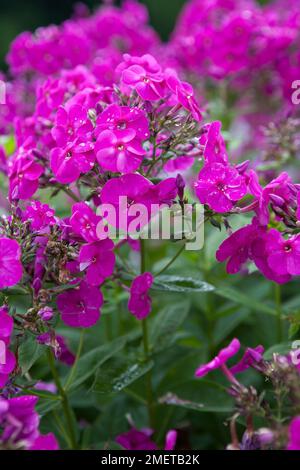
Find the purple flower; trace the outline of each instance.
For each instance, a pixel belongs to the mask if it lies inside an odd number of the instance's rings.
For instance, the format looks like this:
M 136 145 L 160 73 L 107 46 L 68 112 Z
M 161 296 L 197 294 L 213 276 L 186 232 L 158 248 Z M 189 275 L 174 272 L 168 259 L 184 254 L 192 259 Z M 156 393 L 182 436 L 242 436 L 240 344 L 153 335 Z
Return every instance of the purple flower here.
M 130 298 L 128 304 L 128 309 L 137 319 L 141 320 L 149 315 L 151 311 L 152 303 L 150 296 L 149 297 L 148 292 L 151 287 L 153 283 L 153 277 L 151 273 L 147 272 L 139 276 L 134 279 L 131 285 L 130 292 Z
M 130 214 L 130 207 L 134 204 L 139 204 L 142 220 L 139 227 L 146 225 L 152 216 L 156 214 L 159 209 L 162 205 L 171 205 L 177 195 L 178 191 L 176 184 L 176 178 L 168 178 L 155 185 L 144 177 L 138 174 L 130 174 L 109 180 L 104 186 L 101 193 L 101 200 L 102 204 L 112 204 L 115 208 L 117 220 L 109 215 L 107 219 L 109 223 L 122 229 L 128 231 L 130 224 L 137 216 Z M 120 201 L 120 197 L 127 197 L 127 207 L 123 207 Z
M 196 121 L 201 121 L 202 115 L 200 109 L 196 100 L 195 100 L 193 87 L 189 83 L 180 81 L 175 71 L 171 69 L 166 69 L 166 84 L 168 87 L 175 95 L 179 104 L 181 105 L 190 112 Z
M 9 170 L 9 196 L 10 200 L 23 199 L 21 200 L 28 199 L 37 191 L 39 184 L 39 178 L 44 172 L 43 166 L 35 162 L 32 151 L 22 151 L 20 150 L 18 155 L 14 159 L 12 165 Z
M 136 138 L 136 132 L 132 129 L 127 129 L 125 130 L 114 131 L 106 130 L 100 133 L 97 139 L 95 149 L 98 162 L 104 170 L 123 173 L 131 173 L 138 169 L 146 152 L 141 145 L 140 140 Z
M 138 108 L 134 107 L 131 108 L 127 106 L 120 106 L 113 104 L 105 109 L 98 117 L 96 123 L 96 135 L 105 130 L 117 131 L 128 130 L 134 130 L 136 134 L 136 138 L 142 140 L 146 140 L 150 137 L 149 124 L 145 112 Z
M 59 450 L 59 446 L 57 441 L 56 438 L 53 433 L 50 433 L 46 435 L 39 435 L 35 440 L 28 450 L 35 451 L 52 451 Z
M 291 179 L 286 172 L 281 173 L 277 178 L 272 181 L 264 188 L 261 187 L 259 183 L 258 176 L 253 170 L 250 170 L 249 175 L 249 190 L 258 201 L 258 207 L 256 210 L 260 224 L 266 226 L 269 222 L 270 217 L 269 210 L 269 204 L 276 206 L 287 212 L 290 205 L 294 202 L 295 198 L 291 186 Z
M 21 251 L 21 249 L 17 241 L 7 238 L 0 238 L 0 289 L 13 286 L 21 280 L 22 276 Z
M 262 360 L 264 351 L 264 347 L 260 345 L 254 348 L 247 348 L 240 362 L 231 368 L 230 371 L 233 374 L 239 373 L 244 371 L 246 370 L 254 364 L 259 362 Z
M 151 438 L 154 433 L 153 429 L 145 428 L 139 430 L 134 427 L 132 427 L 128 432 L 118 435 L 115 441 L 126 450 L 158 450 L 158 446 L 156 444 Z M 174 450 L 176 444 L 177 436 L 177 432 L 174 430 L 169 430 L 166 436 L 164 450 Z
M 285 283 L 291 280 L 291 275 L 287 274 L 280 274 L 272 269 L 269 263 L 269 256 L 273 247 L 278 250 L 280 243 L 281 235 L 276 229 L 272 229 L 267 232 L 265 231 L 259 231 L 257 238 L 254 239 L 251 246 L 251 258 L 254 262 L 259 270 L 262 272 L 265 277 L 271 280 L 280 284 Z
M 11 374 L 12 373 L 16 366 L 16 359 L 14 355 L 7 347 L 4 342 L 5 348 L 4 355 L 4 359 L 5 361 L 3 365 L 1 361 L 0 362 L 0 388 L 4 387 L 8 381 L 10 373 Z
M 169 430 L 167 434 L 165 440 L 165 445 L 164 450 L 169 451 L 174 450 L 175 446 L 176 446 L 177 436 L 177 431 L 173 430 Z
M 113 274 L 115 263 L 115 256 L 112 250 L 114 249 L 114 243 L 110 239 L 107 239 L 81 246 L 79 257 L 80 271 L 86 271 L 86 275 L 85 279 L 88 284 L 92 286 L 99 286 L 109 277 Z
M 126 450 L 157 450 L 158 448 L 156 444 L 151 440 L 151 436 L 153 435 L 154 431 L 150 429 L 143 429 L 139 430 L 135 428 L 131 428 L 128 432 L 121 434 L 116 438 L 116 442 Z
M 200 144 L 204 147 L 203 154 L 206 162 L 211 164 L 212 163 L 220 163 L 227 166 L 228 161 L 228 157 L 224 140 L 221 133 L 222 124 L 218 120 L 205 126 L 206 133 L 203 134 L 200 139 Z
M 39 230 L 52 225 L 56 223 L 55 215 L 55 211 L 46 204 L 42 204 L 41 202 L 37 201 L 33 201 L 27 206 L 23 216 L 23 220 L 25 221 L 29 220 L 32 230 Z
M 300 450 L 300 416 L 296 416 L 291 422 L 289 426 L 289 441 L 287 446 L 287 450 Z
M 47 383 L 42 381 L 38 381 L 35 385 L 34 387 L 36 390 L 45 391 L 50 392 L 48 393 L 56 394 L 57 392 L 57 388 L 55 384 L 56 383 L 50 382 L 52 383 Z
M 268 242 L 268 259 L 267 259 L 269 267 L 277 274 L 282 276 L 291 275 L 300 275 L 300 235 L 293 236 L 285 240 L 280 233 L 276 231 L 273 231 L 274 235 Z
M 209 205 L 211 209 L 219 213 L 227 212 L 231 210 L 236 202 L 243 198 L 248 190 L 244 178 L 240 175 L 236 169 L 219 163 L 213 163 L 211 164 L 206 164 L 199 173 L 198 180 L 195 184 L 196 193 L 201 203 Z
M 129 85 L 134 88 L 143 100 L 154 101 L 161 99 L 165 93 L 164 75 L 161 73 L 161 69 L 154 57 L 148 54 L 141 57 L 126 57 L 126 59 L 129 63 L 133 64 L 124 69 L 122 73 L 122 80 L 124 84 Z
M 82 138 L 84 142 L 88 139 L 91 139 L 91 134 L 93 130 L 93 126 L 87 115 L 87 110 L 81 106 L 77 105 L 72 105 L 67 112 L 66 108 L 61 107 L 57 110 L 55 125 L 52 130 L 52 135 L 58 147 L 65 147 L 70 142 L 74 141 L 78 138 Z
M 57 305 L 62 317 L 64 323 L 69 326 L 79 328 L 88 328 L 96 324 L 100 317 L 100 308 L 103 303 L 103 298 L 102 294 L 98 288 L 89 286 L 85 281 L 82 281 L 79 286 L 74 289 L 69 290 L 58 295 L 57 300 Z
M 50 321 L 53 317 L 53 309 L 50 307 L 47 306 L 42 308 L 38 311 L 38 314 L 43 321 L 46 322 Z
M 64 337 L 60 335 L 56 335 L 56 340 L 59 346 L 60 350 L 58 358 L 60 362 L 61 362 L 69 366 L 73 365 L 75 361 L 75 356 L 71 350 L 70 350 Z
M 9 400 L 0 399 L 0 424 L 3 429 L 3 431 L 0 437 L 0 442 L 4 444 L 9 441 L 16 446 L 19 442 L 26 449 L 32 444 L 39 435 L 38 425 L 39 427 L 39 417 L 34 408 L 38 400 L 38 397 L 28 396 L 19 396 L 19 397 L 8 399 Z
M 94 145 L 92 142 L 82 141 L 80 139 L 70 142 L 63 148 L 58 147 L 51 150 L 51 168 L 58 182 L 65 184 L 74 182 L 79 178 L 80 174 L 84 174 L 88 172 L 93 168 L 95 160 Z
M 202 377 L 206 375 L 213 370 L 217 369 L 225 365 L 228 360 L 235 355 L 236 355 L 240 348 L 240 344 L 239 340 L 235 338 L 226 348 L 222 349 L 216 357 L 212 360 L 206 364 L 202 365 L 196 370 L 195 375 L 197 377 Z
M 251 248 L 252 242 L 257 235 L 257 231 L 258 229 L 255 224 L 251 224 L 241 228 L 236 231 L 229 236 L 220 246 L 216 254 L 216 258 L 219 262 L 223 262 L 228 259 L 228 262 L 226 267 L 227 273 L 234 274 L 240 271 L 242 266 L 247 262 L 251 255 Z
M 41 435 L 39 431 L 39 416 L 35 410 L 35 406 L 38 400 L 37 397 L 26 395 L 8 399 L 0 398 L 0 426 L 2 430 L 0 437 L 0 444 L 4 446 L 8 445 L 10 449 L 29 450 L 58 450 L 58 445 L 54 435 L 52 433 L 45 436 Z
M 0 339 L 4 340 L 7 344 L 9 343 L 9 339 L 12 333 L 13 329 L 13 321 L 12 317 L 8 314 L 8 308 L 5 304 L 4 306 L 0 307 Z
M 85 241 L 89 242 L 93 242 L 98 240 L 96 230 L 98 224 L 101 220 L 86 203 L 82 202 L 73 205 L 72 210 L 72 215 L 70 219 L 70 223 L 73 230 L 75 234 L 80 235 Z

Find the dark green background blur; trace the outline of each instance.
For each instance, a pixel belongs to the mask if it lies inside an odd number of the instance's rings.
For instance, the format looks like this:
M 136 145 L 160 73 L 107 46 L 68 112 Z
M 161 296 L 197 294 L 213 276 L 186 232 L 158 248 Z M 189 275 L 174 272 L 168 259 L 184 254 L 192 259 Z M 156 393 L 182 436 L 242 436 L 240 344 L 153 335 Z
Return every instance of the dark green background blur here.
M 77 0 L 0 0 L 0 66 L 3 67 L 6 53 L 12 40 L 16 35 L 25 30 L 33 30 L 38 27 L 47 25 L 51 23 L 59 23 L 69 17 L 73 10 L 73 5 L 79 2 Z M 173 27 L 175 19 L 185 0 L 141 0 L 141 3 L 146 4 L 149 10 L 151 18 L 151 22 L 155 28 L 165 40 L 167 38 Z M 101 4 L 101 0 L 86 0 L 80 2 L 86 4 L 91 8 L 95 8 Z

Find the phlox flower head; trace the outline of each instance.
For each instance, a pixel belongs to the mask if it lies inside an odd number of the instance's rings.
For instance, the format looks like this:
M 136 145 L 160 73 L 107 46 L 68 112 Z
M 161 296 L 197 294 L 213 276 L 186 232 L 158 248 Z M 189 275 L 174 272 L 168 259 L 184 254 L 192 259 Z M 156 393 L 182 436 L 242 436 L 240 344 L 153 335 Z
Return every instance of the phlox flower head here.
M 137 319 L 141 320 L 145 318 L 150 314 L 152 306 L 151 298 L 148 293 L 153 283 L 153 277 L 151 273 L 147 272 L 142 274 L 134 279 L 131 285 L 130 292 L 130 298 L 128 304 L 128 309 Z
M 206 364 L 202 365 L 196 370 L 195 375 L 197 377 L 202 377 L 206 375 L 210 372 L 221 367 L 221 366 L 225 365 L 228 360 L 235 355 L 236 355 L 240 348 L 240 344 L 239 340 L 235 338 L 229 345 L 220 351 L 216 357 Z
M 78 287 L 64 292 L 57 297 L 57 305 L 64 323 L 69 326 L 79 328 L 88 328 L 96 324 L 100 317 L 100 309 L 103 303 L 103 298 L 102 294 L 98 288 L 90 286 L 83 280 Z

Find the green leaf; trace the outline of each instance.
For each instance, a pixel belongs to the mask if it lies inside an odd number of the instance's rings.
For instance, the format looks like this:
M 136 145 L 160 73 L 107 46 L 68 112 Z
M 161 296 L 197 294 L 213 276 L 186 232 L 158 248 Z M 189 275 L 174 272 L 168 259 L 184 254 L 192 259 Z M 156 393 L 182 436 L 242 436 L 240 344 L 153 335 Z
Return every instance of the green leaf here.
M 148 372 L 154 365 L 153 361 L 141 362 L 140 363 L 135 360 L 127 360 L 123 355 L 112 358 L 104 364 L 98 370 L 96 378 L 92 388 L 95 392 L 104 394 L 117 393 L 129 386 Z
M 189 277 L 183 277 L 172 275 L 162 275 L 157 277 L 156 277 L 152 286 L 151 289 L 156 291 L 179 292 L 208 292 L 214 290 L 213 286 L 205 282 Z
M 38 343 L 35 337 L 29 334 L 22 342 L 19 348 L 18 355 L 18 363 L 22 371 L 22 375 L 26 374 L 40 357 L 45 351 L 44 347 Z
M 232 406 L 226 405 L 216 405 L 205 403 L 197 403 L 187 400 L 179 398 L 176 394 L 169 393 L 159 399 L 159 403 L 184 408 L 189 410 L 202 412 L 225 413 L 230 413 L 232 410 Z
M 174 336 L 180 326 L 184 321 L 187 316 L 190 307 L 189 301 L 185 301 L 176 304 L 168 306 L 161 310 L 154 318 L 150 326 L 150 344 L 152 345 L 152 349 L 156 352 L 160 351 L 168 347 L 173 343 L 176 338 Z
M 283 342 L 285 343 L 280 343 L 271 347 L 264 353 L 264 357 L 266 360 L 270 360 L 273 358 L 273 354 L 276 354 L 285 355 L 292 351 L 292 343 L 290 342 Z
M 69 390 L 73 390 L 75 389 L 93 375 L 94 375 L 99 367 L 110 358 L 124 348 L 126 342 L 126 338 L 119 338 L 102 346 L 96 348 L 82 356 L 78 361 L 77 368 L 73 383 L 70 386 Z
M 248 308 L 253 311 L 257 313 L 262 313 L 275 316 L 276 314 L 275 310 L 271 307 L 257 300 L 251 295 L 248 296 L 238 290 L 231 287 L 220 287 L 215 289 L 215 294 L 226 299 L 243 306 Z

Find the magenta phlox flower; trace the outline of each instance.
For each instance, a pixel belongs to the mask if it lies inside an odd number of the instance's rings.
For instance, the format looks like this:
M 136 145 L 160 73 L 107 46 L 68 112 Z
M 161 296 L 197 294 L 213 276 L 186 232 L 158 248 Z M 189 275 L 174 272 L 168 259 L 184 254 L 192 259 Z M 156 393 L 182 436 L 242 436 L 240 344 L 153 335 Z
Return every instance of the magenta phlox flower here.
M 146 153 L 141 144 L 140 140 L 136 138 L 136 132 L 133 128 L 115 131 L 106 130 L 100 133 L 95 146 L 95 150 L 98 162 L 103 169 L 108 171 L 124 173 L 129 173 L 133 172 L 139 168 Z
M 96 123 L 96 136 L 104 130 L 119 131 L 133 129 L 136 133 L 135 138 L 142 140 L 147 140 L 150 136 L 149 125 L 148 120 L 144 111 L 136 107 L 120 106 L 113 104 L 105 109 L 98 117 Z
M 137 217 L 136 210 L 131 215 L 131 209 L 135 204 L 138 212 L 141 216 L 138 226 L 141 228 L 147 224 L 152 216 L 156 214 L 160 207 L 166 205 L 171 205 L 177 195 L 178 191 L 176 184 L 176 178 L 168 178 L 155 185 L 143 176 L 138 174 L 130 174 L 109 180 L 104 186 L 101 193 L 101 200 L 102 204 L 110 204 L 114 206 L 116 214 L 109 214 L 105 217 L 110 224 L 128 232 L 129 225 Z M 122 197 L 125 198 L 124 205 Z
M 196 370 L 195 375 L 197 377 L 202 377 L 208 374 L 208 373 L 225 365 L 228 360 L 235 355 L 236 355 L 240 348 L 240 343 L 238 339 L 234 338 L 229 345 L 220 351 L 216 357 L 206 364 L 202 365 Z
M 74 204 L 72 208 L 72 215 L 70 219 L 70 222 L 73 232 L 77 235 L 81 236 L 84 240 L 88 242 L 92 242 L 97 241 L 98 237 L 96 231 L 98 223 L 101 221 L 101 217 L 97 216 L 87 203 L 83 202 L 79 202 Z
M 50 208 L 48 204 L 43 204 L 39 201 L 33 201 L 27 206 L 25 211 L 23 215 L 23 221 L 30 221 L 30 225 L 33 230 L 40 230 L 55 224 L 56 222 L 55 213 L 54 209 Z
M 115 256 L 113 252 L 114 244 L 109 238 L 85 245 L 81 247 L 79 255 L 80 271 L 85 271 L 86 273 L 85 279 L 88 284 L 92 286 L 99 286 L 108 278 L 113 274 L 115 263 Z
M 14 158 L 12 163 L 9 168 L 9 196 L 10 200 L 25 199 L 30 199 L 38 189 L 40 176 L 44 173 L 44 168 L 41 164 L 36 162 L 33 150 L 26 150 L 21 148 Z
M 171 69 L 166 69 L 165 73 L 166 79 L 166 84 L 169 89 L 173 92 L 176 97 L 178 104 L 179 104 L 189 111 L 196 121 L 201 121 L 202 117 L 201 111 L 199 106 L 194 96 L 194 92 L 193 88 L 189 83 L 180 81 L 175 70 Z
M 291 422 L 289 426 L 289 441 L 287 446 L 287 450 L 300 450 L 300 416 L 296 416 Z
M 88 117 L 87 110 L 83 107 L 79 105 L 73 105 L 67 110 L 63 107 L 59 107 L 56 116 L 55 125 L 52 130 L 52 135 L 58 147 L 65 147 L 67 143 L 81 137 L 85 140 L 90 137 L 93 130 L 93 126 L 92 123 Z
M 244 227 L 232 233 L 220 246 L 216 253 L 216 257 L 219 262 L 225 262 L 228 258 L 228 262 L 226 268 L 228 274 L 234 274 L 240 271 L 242 267 L 248 260 L 251 256 L 251 246 L 252 242 L 257 235 L 257 228 L 255 224 L 251 224 Z
M 153 283 L 153 277 L 151 273 L 147 272 L 142 274 L 134 279 L 131 285 L 130 292 L 130 298 L 128 304 L 128 309 L 137 319 L 141 320 L 145 318 L 150 314 L 152 306 L 152 302 L 151 298 L 148 293 Z
M 269 206 L 270 203 L 276 207 L 276 206 L 288 211 L 289 206 L 294 203 L 295 199 L 291 186 L 291 179 L 286 172 L 281 173 L 278 177 L 262 188 L 259 182 L 257 173 L 250 169 L 249 176 L 249 191 L 258 201 L 258 206 L 256 210 L 260 224 L 263 225 L 267 225 L 270 219 Z
M 136 91 L 143 100 L 154 101 L 158 100 L 164 97 L 166 92 L 165 85 L 165 77 L 161 70 L 161 69 L 154 57 L 148 54 L 141 57 L 130 57 L 132 58 L 125 57 L 125 62 L 133 64 L 123 70 L 122 75 L 122 82 L 126 85 L 128 85 L 136 90 Z
M 58 295 L 57 300 L 57 305 L 64 323 L 69 326 L 79 328 L 88 328 L 96 324 L 100 317 L 100 309 L 103 303 L 103 297 L 98 287 L 89 286 L 86 281 L 82 281 L 78 287 L 66 291 Z
M 21 249 L 17 241 L 4 237 L 0 239 L 0 289 L 13 286 L 18 283 L 21 279 L 23 270 L 21 262 Z
M 116 442 L 126 450 L 157 450 L 158 448 L 156 444 L 152 441 L 151 437 L 155 432 L 151 429 L 146 428 L 139 430 L 135 428 L 131 428 L 128 432 L 121 434 L 116 437 Z
M 247 192 L 247 186 L 244 177 L 233 167 L 226 166 L 220 163 L 207 163 L 200 172 L 195 187 L 196 194 L 202 204 L 206 204 L 210 206 L 211 209 L 219 213 L 229 212 L 234 207 L 235 203 L 243 198 Z
M 226 146 L 221 132 L 222 125 L 220 121 L 216 121 L 206 125 L 204 128 L 205 131 L 200 138 L 200 143 L 203 147 L 203 153 L 206 163 L 219 163 L 227 165 L 228 161 L 228 155 L 226 150 Z
M 238 363 L 229 370 L 233 374 L 241 373 L 251 367 L 253 364 L 258 363 L 263 359 L 264 347 L 260 345 L 254 348 L 247 348 L 242 358 L 239 363 Z

